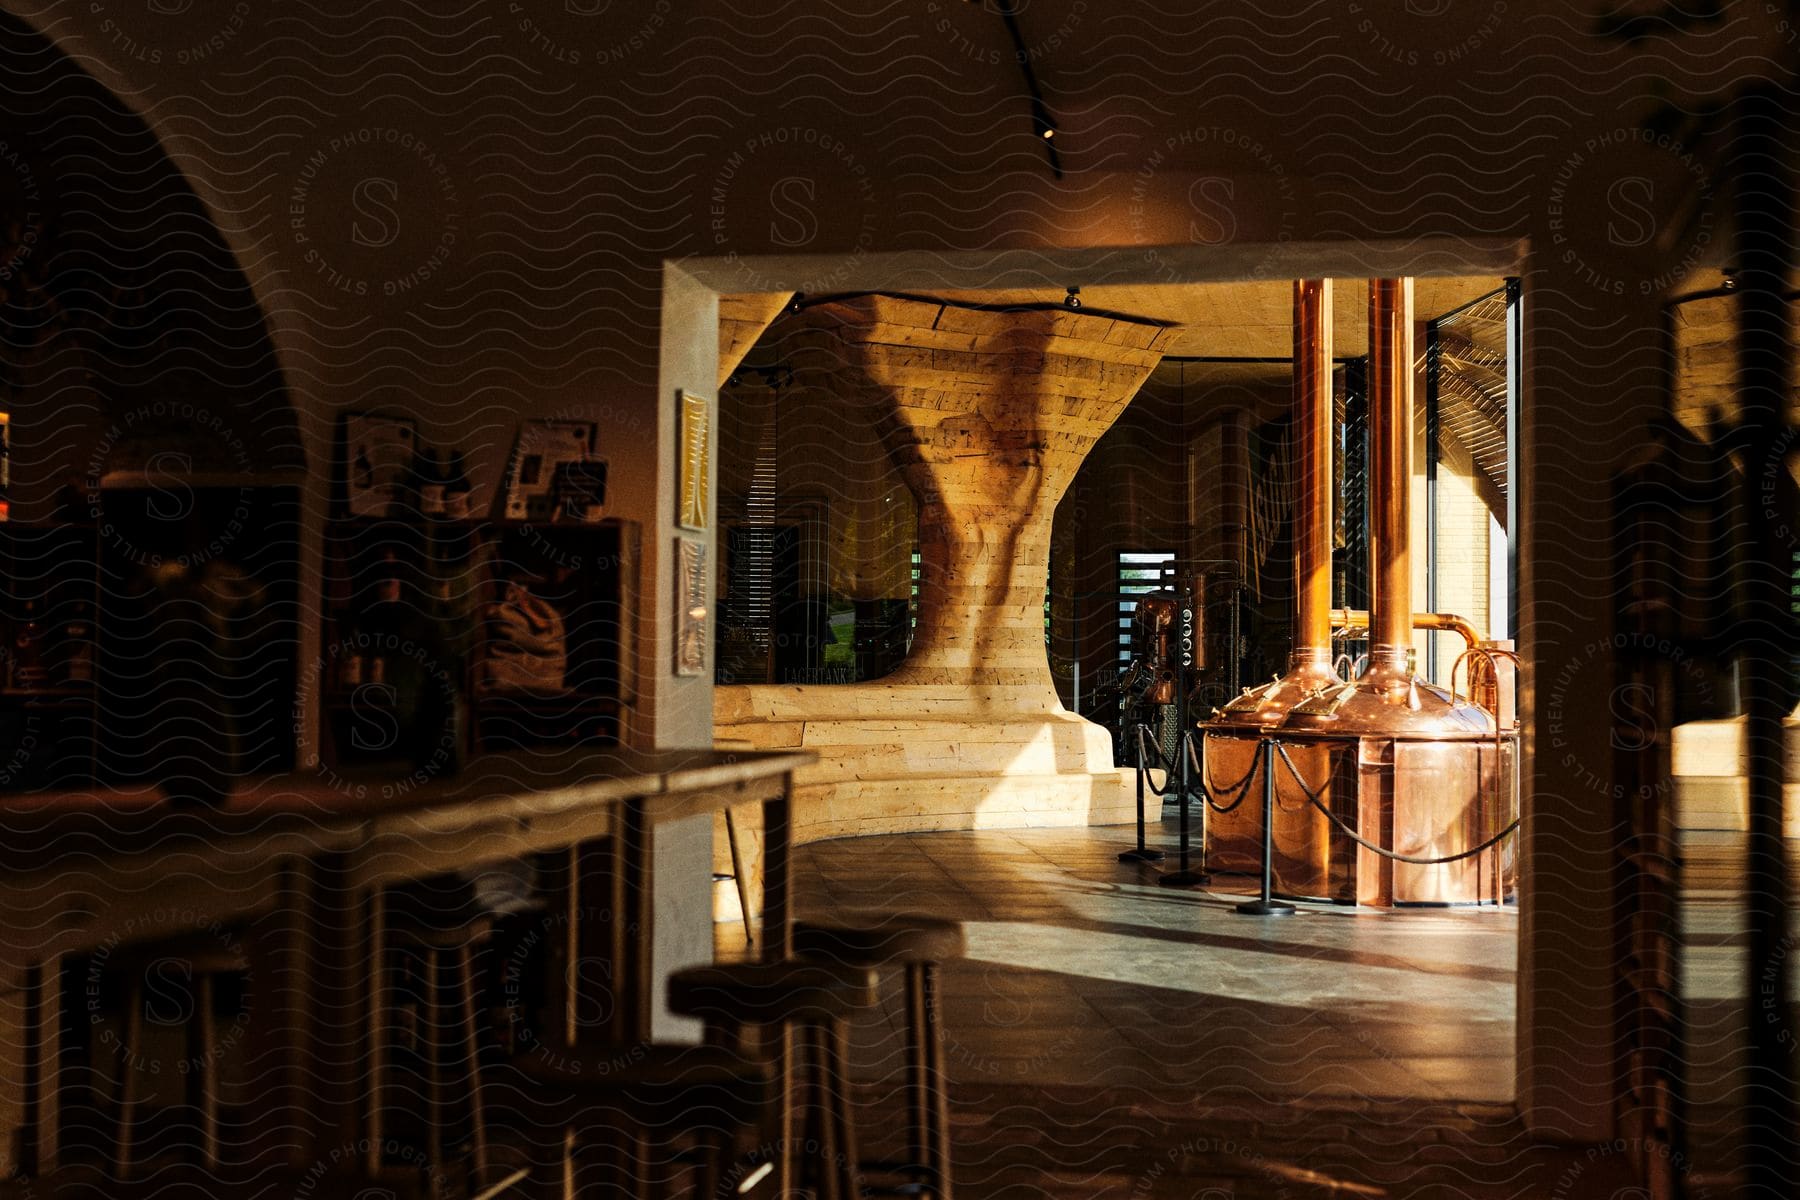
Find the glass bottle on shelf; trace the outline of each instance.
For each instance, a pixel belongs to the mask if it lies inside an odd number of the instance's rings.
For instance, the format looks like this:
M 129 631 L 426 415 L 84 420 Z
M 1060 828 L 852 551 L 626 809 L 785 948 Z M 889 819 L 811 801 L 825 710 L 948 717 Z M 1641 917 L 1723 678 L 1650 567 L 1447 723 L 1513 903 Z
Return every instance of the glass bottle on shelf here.
M 63 681 L 70 686 L 81 687 L 92 685 L 95 681 L 95 656 L 94 629 L 87 600 L 78 600 L 73 603 L 71 614 L 62 629 L 62 669 Z
M 448 581 L 438 578 L 429 563 L 403 563 L 394 551 L 385 552 L 373 599 L 361 616 L 362 639 L 371 645 L 365 684 L 382 684 L 383 717 L 368 721 L 371 737 L 379 726 L 385 745 L 364 747 L 410 763 L 420 780 L 454 774 L 461 766 L 466 719 L 462 702 L 462 668 L 454 647 L 446 637 L 443 609 L 449 604 Z
M 375 585 L 373 602 L 364 612 L 358 624 L 365 644 L 362 682 L 373 684 L 384 684 L 388 682 L 389 641 L 399 644 L 397 636 L 407 623 L 405 615 L 401 613 L 403 591 L 398 554 L 391 549 L 385 550 Z

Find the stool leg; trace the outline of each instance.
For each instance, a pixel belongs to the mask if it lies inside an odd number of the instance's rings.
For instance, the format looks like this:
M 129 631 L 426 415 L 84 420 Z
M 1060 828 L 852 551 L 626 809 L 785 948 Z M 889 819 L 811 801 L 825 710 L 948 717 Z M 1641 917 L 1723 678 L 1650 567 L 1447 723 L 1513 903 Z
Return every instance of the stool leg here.
M 927 988 L 924 963 L 908 963 L 904 970 L 906 1046 L 908 1164 L 922 1171 L 927 1185 L 935 1195 L 937 1184 L 932 1175 L 932 1125 L 929 1034 L 931 1024 L 929 1012 L 930 995 Z
M 442 958 L 436 946 L 424 950 L 424 977 L 422 1005 L 421 1053 L 425 1060 L 427 1103 L 427 1158 L 430 1175 L 429 1191 L 434 1200 L 439 1200 L 446 1171 L 444 1148 L 444 1130 L 447 1102 L 443 1063 L 448 1038 L 444 1028 Z
M 488 1160 L 478 1021 L 478 1013 L 475 986 L 475 964 L 473 947 L 466 943 L 460 949 L 459 961 L 464 1052 L 468 1071 L 473 1153 L 477 1182 L 484 1183 Z
M 804 1070 L 805 1120 L 802 1131 L 807 1143 L 810 1178 L 819 1200 L 849 1200 L 842 1188 L 843 1181 L 840 1169 L 844 1149 L 839 1139 L 840 1130 L 831 1075 L 833 1064 L 828 1031 L 823 1025 L 809 1024 L 801 1030 L 807 1061 Z M 817 1153 L 810 1153 L 816 1140 Z
M 798 1191 L 795 1169 L 797 1158 L 794 1144 L 797 1131 L 795 1108 L 797 1074 L 794 1059 L 799 1050 L 799 1040 L 793 1027 L 783 1024 L 776 1033 L 777 1047 L 775 1074 L 775 1085 L 777 1093 L 777 1112 L 774 1162 L 779 1194 L 784 1196 Z
M 657 1148 L 647 1129 L 633 1122 L 625 1131 L 626 1161 L 628 1165 L 632 1200 L 660 1200 L 665 1194 Z
M 741 914 L 746 936 L 747 947 L 754 948 L 755 940 L 748 879 L 746 875 L 746 866 L 739 847 L 736 823 L 731 808 L 725 807 L 724 814 L 728 844 L 733 871 L 734 881 L 740 901 Z
M 733 1133 L 728 1127 L 717 1130 L 700 1130 L 698 1138 L 700 1158 L 695 1170 L 696 1195 L 707 1200 L 716 1200 L 725 1163 L 729 1162 Z
M 386 941 L 377 941 L 380 951 L 374 955 L 369 980 L 368 1025 L 369 1034 L 368 1129 L 368 1145 L 363 1158 L 363 1168 L 372 1177 L 378 1176 L 382 1165 L 381 1147 L 385 1142 L 387 1123 L 386 1104 L 389 1084 L 388 1073 L 394 1047 L 398 1044 L 400 1031 L 396 1008 L 389 1000 L 389 972 L 393 964 Z
M 834 1190 L 846 1200 L 861 1200 L 860 1158 L 855 1131 L 849 1075 L 849 1023 L 845 1019 L 832 1020 L 821 1034 L 821 1044 L 826 1060 L 823 1073 L 828 1091 L 827 1123 L 834 1126 L 832 1140 L 836 1150 L 830 1168 L 837 1179 Z
M 924 1042 L 926 1054 L 926 1078 L 930 1096 L 929 1109 L 929 1156 L 930 1180 L 935 1191 L 933 1200 L 952 1200 L 952 1145 L 950 1136 L 948 1086 L 944 1057 L 941 999 L 938 984 L 939 966 L 934 961 L 919 965 L 924 996 Z
M 138 1091 L 136 1060 L 142 1049 L 144 992 L 142 978 L 133 978 L 127 990 L 120 1087 L 118 1099 L 118 1119 L 115 1143 L 115 1173 L 119 1179 L 129 1178 L 132 1172 Z
M 216 995 L 216 977 L 206 973 L 200 979 L 198 989 L 198 1027 L 199 1053 L 193 1077 L 196 1082 L 203 1160 L 209 1169 L 216 1170 L 220 1162 L 220 1137 L 217 1032 L 214 1006 Z
M 559 1188 L 554 1193 L 554 1200 L 574 1200 L 578 1193 L 582 1148 L 573 1130 L 565 1129 L 562 1141 L 560 1169 L 558 1173 Z
M 644 1139 L 640 1130 L 622 1120 L 601 1143 L 578 1145 L 575 1155 L 577 1165 L 576 1184 L 573 1194 L 585 1199 L 591 1195 L 609 1200 L 652 1200 Z

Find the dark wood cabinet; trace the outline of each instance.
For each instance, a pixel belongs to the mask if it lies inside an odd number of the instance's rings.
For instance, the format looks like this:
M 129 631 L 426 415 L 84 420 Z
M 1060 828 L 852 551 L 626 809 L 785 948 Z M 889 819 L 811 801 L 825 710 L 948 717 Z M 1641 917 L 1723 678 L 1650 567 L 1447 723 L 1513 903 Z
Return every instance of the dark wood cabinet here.
M 317 671 L 322 759 L 330 770 L 382 765 L 440 775 L 471 754 L 558 744 L 615 744 L 631 697 L 626 670 L 631 650 L 638 543 L 636 525 L 621 521 L 551 524 L 482 519 L 401 519 L 350 517 L 330 521 L 325 541 L 324 615 Z M 509 630 L 529 625 L 540 640 L 523 650 L 509 640 Z

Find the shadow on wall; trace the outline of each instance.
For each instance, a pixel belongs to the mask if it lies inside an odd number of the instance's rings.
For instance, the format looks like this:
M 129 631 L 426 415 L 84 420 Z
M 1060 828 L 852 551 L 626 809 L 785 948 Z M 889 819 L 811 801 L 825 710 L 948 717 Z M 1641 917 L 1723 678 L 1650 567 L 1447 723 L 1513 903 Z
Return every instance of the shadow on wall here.
M 719 687 L 715 692 L 715 732 L 765 747 L 805 747 L 821 756 L 800 778 L 796 822 L 802 838 L 896 831 L 1124 821 L 1130 814 L 1129 774 L 1115 768 L 1108 732 L 1064 710 L 1054 690 L 1044 649 L 1043 611 L 1052 517 L 1078 466 L 1158 363 L 1169 330 L 1159 324 L 1040 306 L 1004 311 L 873 294 L 809 307 L 794 369 L 824 371 L 867 412 L 919 504 L 920 604 L 912 651 L 900 669 L 878 682 L 844 686 L 772 685 Z

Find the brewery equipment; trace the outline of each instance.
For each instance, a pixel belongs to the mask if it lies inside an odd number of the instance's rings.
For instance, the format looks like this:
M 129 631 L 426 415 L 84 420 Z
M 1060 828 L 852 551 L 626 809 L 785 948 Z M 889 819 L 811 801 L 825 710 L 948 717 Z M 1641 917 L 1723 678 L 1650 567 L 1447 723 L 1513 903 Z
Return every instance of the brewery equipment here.
M 1510 838 L 1476 853 L 1513 819 L 1518 736 L 1510 713 L 1515 659 L 1506 648 L 1484 646 L 1468 623 L 1447 614 L 1414 615 L 1411 608 L 1412 280 L 1372 280 L 1369 319 L 1372 604 L 1367 614 L 1332 609 L 1330 596 L 1331 438 L 1330 281 L 1298 281 L 1294 294 L 1296 510 L 1294 646 L 1287 673 L 1221 707 L 1205 725 L 1205 789 L 1222 809 L 1209 823 L 1208 863 L 1215 871 L 1258 871 L 1265 853 L 1263 808 L 1253 802 L 1274 775 L 1268 845 L 1275 890 L 1289 896 L 1378 905 L 1500 902 L 1511 887 L 1514 864 Z M 1416 676 L 1411 635 L 1415 626 L 1456 630 L 1468 645 L 1463 658 L 1472 691 L 1490 700 L 1492 710 Z M 1348 682 L 1332 668 L 1333 622 L 1340 627 L 1367 625 L 1370 645 L 1365 669 Z

